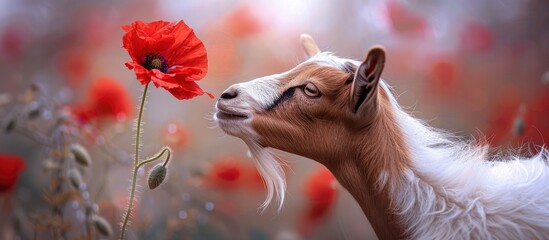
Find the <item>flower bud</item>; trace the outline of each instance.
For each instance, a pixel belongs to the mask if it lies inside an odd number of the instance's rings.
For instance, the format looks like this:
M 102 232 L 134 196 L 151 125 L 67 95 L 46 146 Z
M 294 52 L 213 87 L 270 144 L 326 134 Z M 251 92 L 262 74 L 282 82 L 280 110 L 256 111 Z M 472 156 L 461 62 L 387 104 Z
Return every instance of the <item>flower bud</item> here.
M 68 177 L 70 182 L 74 188 L 79 189 L 81 184 L 83 183 L 83 178 L 81 174 L 77 169 L 73 168 L 68 171 Z
M 520 136 L 524 134 L 526 127 L 525 118 L 524 120 L 524 115 L 526 111 L 526 106 L 523 104 L 519 107 L 517 115 L 514 120 L 513 122 L 512 129 L 512 133 L 516 136 Z
M 95 215 L 92 217 L 92 222 L 95 227 L 96 230 L 103 236 L 109 238 L 113 235 L 113 231 L 111 226 L 109 222 L 101 216 Z
M 75 159 L 75 161 L 81 165 L 86 166 L 90 165 L 91 163 L 91 158 L 87 150 L 81 145 L 77 143 L 74 143 L 70 145 L 70 151 L 73 155 Z
M 27 114 L 27 117 L 32 120 L 33 120 L 39 117 L 42 112 L 42 107 L 38 104 L 35 102 L 34 101 L 31 105 Z
M 35 92 L 39 92 L 41 89 L 41 87 L 36 83 L 34 82 L 30 84 L 29 89 L 30 91 Z
M 514 121 L 513 124 L 512 131 L 515 136 L 520 136 L 524 134 L 526 126 L 524 119 L 522 116 L 517 116 Z
M 154 189 L 160 185 L 162 183 L 166 176 L 167 172 L 167 170 L 163 165 L 159 164 L 159 165 L 154 166 L 151 170 L 149 174 L 148 180 L 148 184 L 150 189 Z
M 4 130 L 5 133 L 9 133 L 12 132 L 15 128 L 16 124 L 16 120 L 14 119 L 12 119 L 5 125 Z

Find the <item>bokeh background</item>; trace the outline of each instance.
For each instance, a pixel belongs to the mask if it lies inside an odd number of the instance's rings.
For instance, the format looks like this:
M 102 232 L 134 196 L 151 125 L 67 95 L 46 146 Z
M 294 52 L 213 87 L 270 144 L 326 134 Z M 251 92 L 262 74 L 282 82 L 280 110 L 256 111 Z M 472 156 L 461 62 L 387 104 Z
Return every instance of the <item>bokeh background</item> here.
M 101 216 L 111 227 L 116 238 L 127 198 L 132 161 L 136 108 L 142 89 L 133 72 L 123 66 L 130 58 L 122 47 L 122 26 L 135 21 L 184 20 L 205 43 L 209 60 L 209 74 L 198 84 L 218 97 L 231 84 L 287 70 L 305 59 L 299 41 L 299 33 L 310 33 L 322 49 L 346 57 L 360 60 L 372 44 L 383 44 L 388 53 L 384 79 L 395 88 L 400 103 L 410 112 L 434 126 L 446 129 L 460 136 L 492 144 L 494 154 L 510 150 L 529 155 L 549 140 L 549 2 L 544 0 L 355 0 L 351 1 L 319 0 L 240 1 L 236 0 L 167 1 L 139 1 L 0 0 L 0 119 L 2 126 L 0 137 L 0 239 L 53 239 L 55 229 L 61 229 L 67 239 L 84 239 L 91 232 L 93 238 L 102 238 L 100 229 L 89 222 L 91 215 Z M 144 125 L 142 155 L 153 155 L 161 146 L 170 145 L 176 153 L 169 167 L 168 181 L 156 190 L 141 187 L 129 236 L 133 239 L 375 239 L 372 229 L 356 203 L 325 169 L 308 159 L 281 153 L 282 158 L 289 162 L 288 179 L 289 188 L 285 206 L 279 215 L 271 208 L 261 215 L 258 208 L 265 196 L 263 185 L 241 141 L 225 135 L 212 121 L 215 101 L 204 96 L 187 101 L 178 101 L 165 91 L 153 88 L 149 93 Z M 70 159 L 60 163 L 59 151 L 63 144 L 77 143 L 85 147 L 91 155 L 92 163 L 85 168 Z M 84 182 L 76 189 L 72 185 L 67 173 L 76 168 Z M 146 186 L 147 167 L 140 172 L 140 185 Z

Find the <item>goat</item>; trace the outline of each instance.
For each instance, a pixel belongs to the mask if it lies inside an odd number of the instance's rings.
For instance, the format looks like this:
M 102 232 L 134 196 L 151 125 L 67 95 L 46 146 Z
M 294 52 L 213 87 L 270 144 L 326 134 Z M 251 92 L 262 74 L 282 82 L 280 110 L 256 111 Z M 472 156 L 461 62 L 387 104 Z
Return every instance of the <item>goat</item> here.
M 489 159 L 487 145 L 472 144 L 428 125 L 405 112 L 399 105 L 391 89 L 381 77 L 385 62 L 385 51 L 383 47 L 373 45 L 362 62 L 338 57 L 328 52 L 321 52 L 310 35 L 301 35 L 301 42 L 309 58 L 289 71 L 233 85 L 223 92 L 216 104 L 214 119 L 224 132 L 242 139 L 248 146 L 267 187 L 267 198 L 261 207 L 266 208 L 272 200 L 277 201 L 279 211 L 283 203 L 285 187 L 285 176 L 279 162 L 269 149 L 277 149 L 309 158 L 326 166 L 357 201 L 380 239 L 549 239 L 549 177 L 548 152 L 543 148 L 532 158 L 511 157 L 507 159 Z

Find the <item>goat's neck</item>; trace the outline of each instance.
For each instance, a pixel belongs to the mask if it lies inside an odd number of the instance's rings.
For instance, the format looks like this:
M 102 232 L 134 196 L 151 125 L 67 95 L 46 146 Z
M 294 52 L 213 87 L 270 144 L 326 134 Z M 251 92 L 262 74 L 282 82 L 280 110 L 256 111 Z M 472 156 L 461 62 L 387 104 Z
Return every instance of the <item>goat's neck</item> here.
M 377 235 L 379 239 L 401 239 L 405 238 L 404 228 L 403 228 L 397 215 L 393 213 L 390 203 L 391 202 L 388 188 L 384 188 L 382 191 L 376 190 L 376 183 L 367 182 L 367 178 L 363 177 L 365 172 L 359 166 L 352 164 L 344 164 L 339 167 L 340 171 L 333 171 L 338 180 L 351 194 L 360 206 Z
M 350 192 L 357 201 L 374 229 L 379 239 L 401 239 L 406 237 L 404 229 L 391 204 L 391 193 L 392 185 L 401 182 L 403 172 L 410 168 L 411 162 L 403 136 L 391 112 L 391 105 L 382 105 L 380 116 L 374 123 L 353 141 L 354 146 L 350 146 L 347 153 L 342 153 L 343 159 L 328 161 L 335 164 L 326 164 L 341 184 Z

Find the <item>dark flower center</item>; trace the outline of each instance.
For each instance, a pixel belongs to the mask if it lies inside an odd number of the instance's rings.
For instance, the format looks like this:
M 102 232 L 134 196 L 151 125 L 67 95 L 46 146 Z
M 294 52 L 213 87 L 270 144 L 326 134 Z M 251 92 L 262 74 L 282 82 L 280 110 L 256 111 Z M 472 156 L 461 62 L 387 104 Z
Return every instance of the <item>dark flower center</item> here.
M 166 60 L 163 56 L 158 54 L 150 53 L 145 56 L 142 66 L 149 70 L 156 69 L 157 69 L 164 73 L 166 73 L 168 69 L 168 64 Z

